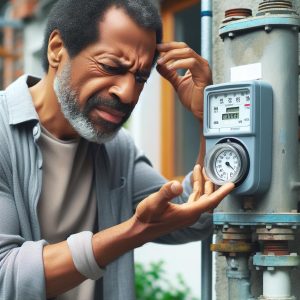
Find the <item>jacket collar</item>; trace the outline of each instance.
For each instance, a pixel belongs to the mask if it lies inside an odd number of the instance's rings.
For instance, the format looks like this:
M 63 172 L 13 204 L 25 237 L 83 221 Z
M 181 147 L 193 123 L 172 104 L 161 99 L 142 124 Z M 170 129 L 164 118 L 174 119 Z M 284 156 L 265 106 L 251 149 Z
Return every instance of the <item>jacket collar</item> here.
M 9 85 L 5 91 L 7 96 L 7 100 L 9 119 L 9 125 L 15 125 L 29 121 L 39 121 L 39 118 L 34 106 L 31 95 L 29 91 L 29 87 L 30 87 L 37 83 L 41 79 L 27 75 L 23 75 L 15 81 L 10 85 Z

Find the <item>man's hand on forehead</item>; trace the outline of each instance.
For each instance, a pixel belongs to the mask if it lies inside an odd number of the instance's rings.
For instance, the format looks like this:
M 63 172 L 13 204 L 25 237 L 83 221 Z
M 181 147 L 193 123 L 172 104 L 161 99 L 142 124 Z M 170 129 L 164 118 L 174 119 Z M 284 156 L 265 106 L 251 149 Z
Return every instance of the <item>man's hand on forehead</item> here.
M 171 43 L 158 44 L 157 49 L 160 53 L 160 57 L 157 62 L 157 69 L 159 73 L 171 83 L 177 93 L 182 104 L 188 109 L 193 112 L 194 115 L 201 120 L 203 113 L 203 91 L 206 86 L 212 83 L 212 77 L 210 68 L 207 61 L 199 55 L 185 43 L 181 42 L 169 42 Z M 176 72 L 180 69 L 186 70 L 185 74 L 181 76 Z

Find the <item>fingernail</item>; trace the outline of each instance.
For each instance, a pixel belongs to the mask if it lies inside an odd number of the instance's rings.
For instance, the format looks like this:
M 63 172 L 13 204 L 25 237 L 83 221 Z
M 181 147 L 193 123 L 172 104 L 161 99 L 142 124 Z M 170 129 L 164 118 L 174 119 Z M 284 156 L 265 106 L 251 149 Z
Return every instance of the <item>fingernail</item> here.
M 157 61 L 158 65 L 159 64 L 163 62 L 163 58 L 159 58 Z

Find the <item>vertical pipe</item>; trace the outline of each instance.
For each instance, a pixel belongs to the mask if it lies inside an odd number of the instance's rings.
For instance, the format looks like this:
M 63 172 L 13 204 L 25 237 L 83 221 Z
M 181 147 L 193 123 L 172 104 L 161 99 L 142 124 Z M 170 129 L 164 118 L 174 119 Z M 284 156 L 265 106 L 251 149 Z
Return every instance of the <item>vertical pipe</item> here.
M 206 59 L 212 67 L 212 0 L 202 0 L 201 3 L 201 56 Z M 212 237 L 211 236 L 202 241 L 201 248 L 201 300 L 212 300 L 212 254 L 210 250 L 210 245 L 212 241 Z
M 228 289 L 228 299 L 237 300 L 248 300 L 253 299 L 251 295 L 250 288 L 250 272 L 248 266 L 248 256 L 239 256 L 235 257 L 227 257 L 228 269 L 227 267 Z
M 267 299 L 274 299 L 272 298 L 279 299 L 283 298 L 285 299 L 291 297 L 291 283 L 289 269 L 287 268 L 276 268 L 273 270 L 265 270 L 263 273 L 263 296 Z
M 206 59 L 211 66 L 212 66 L 212 0 L 202 0 L 201 3 L 201 56 Z

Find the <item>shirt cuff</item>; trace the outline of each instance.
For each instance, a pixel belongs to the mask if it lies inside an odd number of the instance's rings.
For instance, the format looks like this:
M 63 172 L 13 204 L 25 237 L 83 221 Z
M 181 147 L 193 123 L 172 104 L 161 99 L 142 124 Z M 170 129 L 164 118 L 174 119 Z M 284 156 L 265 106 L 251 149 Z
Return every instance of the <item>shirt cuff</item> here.
M 85 231 L 69 236 L 67 240 L 68 246 L 71 252 L 72 258 L 76 269 L 80 273 L 87 278 L 94 280 L 96 280 L 102 277 L 104 273 L 104 269 L 100 268 L 97 263 L 96 259 L 95 259 L 92 247 L 92 241 L 93 233 L 89 231 Z

